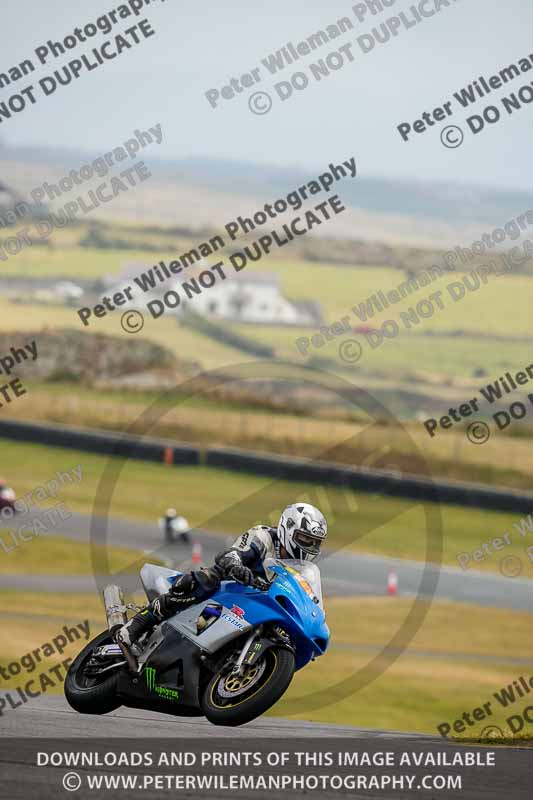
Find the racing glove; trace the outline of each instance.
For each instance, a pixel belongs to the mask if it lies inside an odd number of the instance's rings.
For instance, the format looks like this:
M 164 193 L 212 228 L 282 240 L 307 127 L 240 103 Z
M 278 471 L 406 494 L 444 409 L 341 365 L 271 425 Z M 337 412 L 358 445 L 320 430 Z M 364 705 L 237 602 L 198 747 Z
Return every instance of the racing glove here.
M 215 565 L 209 568 L 203 568 L 192 573 L 196 586 L 194 590 L 196 595 L 200 599 L 204 599 L 218 589 L 225 571 L 215 564 Z
M 251 569 L 243 565 L 236 565 L 231 568 L 229 573 L 229 577 L 236 581 L 245 585 L 251 585 L 254 581 L 254 574 Z
M 185 574 L 178 576 L 174 581 L 170 588 L 170 593 L 178 598 L 183 599 L 187 598 L 195 591 L 197 584 L 194 573 L 185 573 Z

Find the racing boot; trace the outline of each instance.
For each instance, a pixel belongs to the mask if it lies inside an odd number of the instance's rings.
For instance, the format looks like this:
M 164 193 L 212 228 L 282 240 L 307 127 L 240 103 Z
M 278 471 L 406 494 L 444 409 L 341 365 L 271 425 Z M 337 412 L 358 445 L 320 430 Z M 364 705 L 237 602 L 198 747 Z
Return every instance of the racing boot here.
M 154 599 L 148 606 L 138 613 L 121 628 L 115 634 L 116 641 L 129 649 L 146 633 L 152 630 L 156 625 L 169 618 L 175 614 L 208 597 L 219 587 L 223 571 L 216 567 L 205 569 L 177 576 L 169 592 Z
M 129 647 L 137 642 L 143 635 L 154 628 L 158 621 L 151 611 L 150 606 L 148 606 L 129 620 L 123 627 L 119 629 L 115 635 L 116 641 Z

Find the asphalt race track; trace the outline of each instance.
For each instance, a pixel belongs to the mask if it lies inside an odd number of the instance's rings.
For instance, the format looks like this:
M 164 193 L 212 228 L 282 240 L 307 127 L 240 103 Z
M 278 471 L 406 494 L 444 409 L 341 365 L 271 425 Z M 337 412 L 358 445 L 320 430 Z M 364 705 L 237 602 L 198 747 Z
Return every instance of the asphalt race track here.
M 393 570 L 398 576 L 399 594 L 407 597 L 419 594 L 425 564 L 418 562 L 355 554 L 344 550 L 336 553 L 329 552 L 320 561 L 324 592 L 326 596 L 382 595 L 386 593 L 388 575 Z M 439 570 L 429 567 L 427 573 L 438 571 L 438 580 L 434 597 L 438 599 L 520 610 L 530 610 L 533 593 L 533 580 L 507 577 L 457 568 L 444 567 Z M 165 546 L 157 525 L 113 518 L 108 521 L 108 543 L 146 551 L 148 562 L 151 556 L 166 559 L 170 565 L 186 570 L 191 567 L 191 546 L 181 543 Z M 97 591 L 94 577 L 15 575 L 2 577 L 3 587 L 30 590 L 91 592 Z M 57 533 L 79 541 L 89 541 L 91 518 L 87 515 L 75 514 L 70 518 L 56 525 Z M 197 530 L 191 533 L 192 540 L 202 543 L 203 562 L 209 564 L 213 558 L 232 538 Z M 119 581 L 130 591 L 139 588 L 139 582 L 130 576 L 121 576 Z
M 208 737 L 227 738 L 235 735 L 235 730 L 213 725 L 203 718 L 183 718 L 167 716 L 153 712 L 124 708 L 100 717 L 94 717 L 81 715 L 72 710 L 62 695 L 42 695 L 31 702 L 5 714 L 1 719 L 1 736 L 44 737 L 66 738 L 73 737 L 130 737 L 134 738 L 179 736 L 184 738 L 195 737 Z M 248 737 L 333 736 L 364 736 L 369 732 L 356 728 L 270 718 L 263 718 L 252 722 L 239 729 Z
M 473 769 L 468 766 L 448 768 L 409 767 L 395 768 L 334 766 L 328 769 L 320 766 L 284 767 L 279 763 L 267 766 L 266 753 L 299 753 L 315 758 L 325 753 L 394 754 L 397 764 L 401 753 L 434 754 L 466 752 L 466 748 L 436 737 L 410 735 L 389 731 L 377 731 L 275 719 L 261 719 L 239 729 L 215 727 L 202 720 L 180 720 L 150 713 L 123 709 L 102 717 L 81 716 L 68 709 L 63 698 L 43 697 L 29 707 L 25 706 L 3 718 L 3 740 L 0 755 L 0 799 L 25 800 L 29 797 L 54 798 L 70 796 L 63 790 L 68 775 L 79 781 L 79 788 L 71 795 L 82 799 L 130 797 L 138 793 L 145 798 L 168 796 L 168 792 L 151 786 L 126 793 L 123 787 L 93 789 L 89 787 L 89 776 L 120 776 L 161 774 L 218 775 L 241 773 L 262 777 L 290 775 L 378 776 L 382 773 L 414 776 L 413 790 L 384 789 L 378 792 L 344 787 L 307 791 L 300 789 L 279 793 L 263 788 L 248 792 L 198 788 L 192 791 L 173 791 L 174 796 L 217 800 L 233 796 L 269 800 L 273 797 L 312 795 L 318 798 L 353 797 L 409 800 L 416 797 L 464 798 L 468 800 L 528 799 L 531 773 L 530 750 L 519 748 L 498 748 L 495 752 L 495 766 Z M 197 753 L 197 761 L 189 768 L 169 768 L 136 766 L 76 764 L 74 773 L 70 765 L 47 762 L 36 754 L 85 753 L 89 759 L 96 754 L 147 753 L 155 754 L 153 764 L 157 764 L 158 753 Z M 261 765 L 247 769 L 201 766 L 201 758 L 211 759 L 215 753 L 236 757 L 246 752 L 263 754 Z M 421 775 L 436 774 L 442 777 L 442 773 L 462 776 L 462 788 L 434 793 L 420 790 Z M 469 748 L 484 762 L 490 748 Z

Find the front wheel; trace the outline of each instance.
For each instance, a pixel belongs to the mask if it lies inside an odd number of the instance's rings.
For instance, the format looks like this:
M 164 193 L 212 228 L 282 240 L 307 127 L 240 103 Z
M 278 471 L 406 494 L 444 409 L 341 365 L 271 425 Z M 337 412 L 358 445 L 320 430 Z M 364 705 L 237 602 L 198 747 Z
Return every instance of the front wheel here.
M 121 703 L 116 697 L 117 677 L 117 672 L 113 670 L 98 675 L 96 670 L 91 669 L 94 649 L 106 644 L 111 644 L 113 640 L 109 631 L 105 631 L 89 643 L 85 647 L 71 664 L 66 677 L 64 688 L 65 697 L 72 708 L 80 713 L 97 715 L 106 714 L 120 707 Z
M 287 650 L 279 648 L 270 648 L 254 666 L 246 668 L 243 675 L 234 675 L 230 672 L 219 672 L 212 677 L 203 695 L 202 708 L 207 719 L 215 725 L 236 726 L 244 724 L 258 717 L 275 704 L 288 688 L 295 670 L 295 660 L 293 654 Z

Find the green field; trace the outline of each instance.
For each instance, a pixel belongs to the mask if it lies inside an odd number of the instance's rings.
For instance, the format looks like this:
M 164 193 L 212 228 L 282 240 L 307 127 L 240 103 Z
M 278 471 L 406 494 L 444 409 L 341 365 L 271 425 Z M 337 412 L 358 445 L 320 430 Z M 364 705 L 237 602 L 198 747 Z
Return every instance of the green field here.
M 175 353 L 182 360 L 197 362 L 205 369 L 211 369 L 226 365 L 251 360 L 239 351 L 177 325 L 175 318 L 165 317 L 158 320 L 153 320 L 147 316 L 142 336 L 166 347 Z M 15 304 L 3 298 L 0 302 L 0 313 L 1 327 L 3 331 L 36 330 L 47 328 L 59 329 L 64 328 L 84 330 L 89 334 L 95 332 L 120 336 L 125 336 L 120 324 L 121 317 L 117 312 L 95 321 L 93 327 L 83 328 L 75 309 L 62 306 L 39 304 Z
M 191 525 L 228 535 L 236 534 L 259 522 L 275 523 L 283 507 L 298 498 L 314 502 L 322 507 L 330 521 L 330 547 L 416 560 L 437 560 L 439 555 L 439 510 L 436 504 L 419 505 L 410 501 L 320 486 L 307 485 L 203 467 L 175 467 L 136 461 L 127 462 L 118 476 L 105 469 L 114 462 L 103 457 L 73 450 L 1 441 L 4 471 L 20 497 L 53 478 L 57 471 L 68 471 L 81 464 L 82 482 L 65 483 L 56 501 L 64 502 L 72 510 L 89 514 L 95 509 L 94 500 L 99 485 L 101 491 L 110 492 L 109 516 L 152 521 L 168 506 L 174 506 L 187 517 Z M 523 561 L 523 577 L 529 577 L 533 571 L 524 550 L 533 540 L 533 533 L 523 538 L 512 526 L 520 521 L 518 515 L 445 505 L 440 508 L 443 534 L 443 563 L 458 566 L 458 554 L 478 550 L 483 543 L 510 531 L 511 545 L 472 565 L 477 569 L 499 572 L 501 557 L 517 555 Z M 96 506 L 97 513 L 105 513 L 103 506 Z
M 376 379 L 385 379 L 389 387 L 434 393 L 437 385 L 455 386 L 455 393 L 469 396 L 469 392 L 509 370 L 516 371 L 533 362 L 527 341 L 515 341 L 511 338 L 498 340 L 474 336 L 465 341 L 465 336 L 451 336 L 444 333 L 437 336 L 423 335 L 429 328 L 430 319 L 424 329 L 408 331 L 401 329 L 398 337 L 383 340 L 374 350 L 363 334 L 349 334 L 327 341 L 320 347 L 310 347 L 306 358 L 297 350 L 296 341 L 302 337 L 310 338 L 317 332 L 312 329 L 246 325 L 228 325 L 229 329 L 273 347 L 276 357 L 303 365 L 309 364 L 313 358 L 322 360 L 325 368 L 349 380 L 370 385 L 376 384 Z M 166 316 L 154 321 L 147 313 L 141 336 L 169 348 L 179 359 L 196 362 L 206 370 L 250 362 L 255 358 L 236 348 L 176 323 L 175 318 Z M 114 313 L 93 322 L 84 330 L 74 308 L 33 303 L 15 304 L 4 298 L 0 300 L 0 316 L 2 331 L 50 328 L 70 328 L 121 336 L 120 314 Z M 355 339 L 363 347 L 363 357 L 353 366 L 343 361 L 339 354 L 339 346 L 345 339 Z M 487 378 L 472 379 L 474 372 L 482 368 Z M 491 327 L 491 333 L 498 332 L 498 318 L 494 315 Z M 505 318 L 513 322 L 517 319 L 505 309 Z M 453 327 L 447 323 L 441 330 L 449 332 Z M 527 336 L 523 331 L 508 336 Z M 466 379 L 470 379 L 464 389 L 461 383 Z M 529 280 L 533 291 L 533 277 L 523 280 Z M 429 380 L 426 386 L 420 381 Z
M 511 276 L 491 277 L 486 285 L 474 292 L 467 292 L 465 298 L 454 303 L 445 288 L 451 282 L 460 281 L 463 275 L 459 273 L 448 273 L 426 287 L 421 288 L 368 321 L 370 325 L 389 319 L 397 319 L 400 312 L 405 311 L 435 291 L 442 290 L 444 310 L 436 310 L 432 318 L 423 320 L 415 330 L 448 331 L 458 329 L 473 332 L 520 336 L 530 336 L 529 299 L 533 290 L 533 276 Z M 360 266 L 350 267 L 270 259 L 268 263 L 250 264 L 245 268 L 257 272 L 264 270 L 276 273 L 280 276 L 284 293 L 289 297 L 319 300 L 323 307 L 326 324 L 331 324 L 347 315 L 351 315 L 351 322 L 358 326 L 364 323 L 350 311 L 380 289 L 385 293 L 397 288 L 405 279 L 405 272 L 396 269 Z
M 0 574 L 9 575 L 39 574 L 60 575 L 90 575 L 93 571 L 90 548 L 84 543 L 77 542 L 45 532 L 34 534 L 29 527 L 24 531 L 25 539 L 21 540 L 15 533 L 15 538 L 10 534 L 9 529 L 0 529 L 0 539 L 3 543 L 0 552 Z M 137 572 L 139 567 L 138 562 L 144 557 L 135 550 L 111 546 L 105 548 L 97 545 L 95 548 L 97 556 L 101 557 L 105 553 L 109 559 L 110 570 L 114 573 L 124 570 L 133 573 Z M 17 530 L 17 522 L 13 527 Z M 157 563 L 163 563 L 157 559 Z
M 513 659 L 527 660 L 531 652 L 531 614 L 490 609 L 491 624 L 487 626 L 487 609 L 474 606 L 441 602 L 433 604 L 423 626 L 405 652 L 389 667 L 379 662 L 370 669 L 369 664 L 394 636 L 410 607 L 409 601 L 388 599 L 358 598 L 345 600 L 333 599 L 327 602 L 327 619 L 332 631 L 331 648 L 325 655 L 296 675 L 290 690 L 270 714 L 321 722 L 433 734 L 438 735 L 437 727 L 444 723 L 450 724 L 490 700 L 492 714 L 461 732 L 449 734 L 457 738 L 477 738 L 489 723 L 501 727 L 506 737 L 512 735 L 505 719 L 512 714 L 517 714 L 529 704 L 527 697 L 504 709 L 492 696 L 521 675 L 528 679 L 533 673 L 533 667 L 513 663 Z M 532 735 L 533 727 L 527 724 L 523 733 Z M 364 677 L 371 680 L 364 686 Z
M 530 331 L 529 299 L 533 294 L 533 276 L 514 275 L 499 277 L 491 276 L 487 284 L 455 303 L 445 288 L 452 281 L 461 281 L 464 274 L 451 272 L 413 293 L 370 319 L 368 324 L 375 328 L 388 319 L 400 325 L 399 334 L 373 350 L 361 334 L 357 335 L 364 348 L 364 356 L 355 368 L 345 364 L 338 356 L 339 339 L 310 350 L 310 355 L 327 360 L 329 367 L 348 378 L 359 379 L 366 374 L 384 373 L 400 386 L 412 384 L 424 375 L 441 384 L 471 377 L 475 370 L 483 369 L 489 378 L 509 369 L 519 369 L 530 361 L 527 339 Z M 80 248 L 76 241 L 86 233 L 86 227 L 58 232 L 52 249 L 34 246 L 9 259 L 2 267 L 4 275 L 54 276 L 72 279 L 118 275 L 124 266 L 133 262 L 148 266 L 190 249 L 196 243 L 163 234 L 139 234 L 136 229 L 117 226 L 118 237 L 138 242 L 140 250 L 116 250 Z M 320 301 L 325 325 L 330 325 L 346 316 L 355 327 L 362 322 L 351 310 L 379 290 L 386 292 L 395 289 L 406 280 L 404 271 L 385 267 L 344 266 L 273 257 L 246 266 L 249 272 L 271 271 L 280 277 L 282 292 L 289 298 Z M 154 321 L 148 315 L 142 336 L 167 345 L 180 357 L 196 360 L 206 369 L 251 359 L 239 350 L 183 327 L 177 328 L 174 320 L 166 317 Z M 6 301 L 0 301 L 0 315 L 3 329 L 20 329 L 22 319 L 32 318 L 35 326 L 74 327 L 80 324 L 73 309 L 35 305 L 15 306 Z M 274 347 L 276 356 L 305 363 L 295 346 L 296 338 L 314 335 L 315 329 L 272 326 L 232 325 L 235 330 Z M 399 316 L 436 291 L 442 291 L 442 311 L 436 304 L 433 316 L 406 330 Z M 92 330 L 120 334 L 120 317 L 116 314 L 93 322 Z M 169 248 L 159 251 L 142 250 L 143 240 L 147 247 L 162 243 Z
M 408 331 L 401 328 L 397 337 L 390 339 L 384 338 L 381 344 L 372 347 L 376 340 L 370 340 L 362 333 L 348 333 L 325 342 L 319 347 L 309 346 L 305 356 L 300 353 L 296 344 L 299 338 L 305 337 L 310 340 L 315 333 L 307 329 L 292 329 L 247 325 L 232 325 L 231 329 L 273 346 L 279 357 L 305 364 L 316 358 L 328 360 L 329 369 L 349 379 L 365 383 L 377 374 L 386 375 L 389 382 L 399 384 L 429 378 L 436 384 L 456 384 L 459 392 L 463 379 L 470 378 L 469 386 L 476 387 L 496 378 L 507 370 L 517 370 L 533 362 L 531 348 L 527 341 L 499 340 L 495 341 L 479 335 L 468 337 L 468 346 L 464 346 L 468 331 L 461 336 L 453 336 L 443 333 L 436 336 L 423 335 L 428 329 L 421 324 L 420 329 Z M 353 338 L 363 347 L 363 354 L 356 364 L 349 366 L 342 359 L 339 353 L 341 342 Z M 487 376 L 487 381 L 480 378 L 473 382 L 472 375 L 481 368 Z M 426 387 L 419 385 L 418 389 L 432 391 L 431 384 Z M 468 396 L 469 388 L 465 388 L 462 393 Z M 450 332 L 451 326 L 447 325 L 443 330 Z M 531 278 L 530 290 L 533 291 L 533 278 Z M 388 318 L 398 320 L 400 316 Z
M 46 248 L 35 246 L 21 250 L 19 255 L 10 257 L 8 261 L 2 263 L 2 274 L 17 276 L 21 274 L 37 278 L 40 277 L 55 276 L 74 281 L 78 279 L 92 279 L 120 274 L 125 263 L 132 262 L 139 262 L 151 265 L 153 257 L 159 255 L 140 250 L 99 250 L 88 248 L 82 248 L 75 246 Z
M 448 283 L 462 280 L 463 272 L 451 272 L 415 292 L 369 320 L 369 324 L 376 324 L 388 319 L 396 319 L 399 314 L 436 291 L 442 290 L 444 310 L 437 309 L 432 319 L 424 319 L 415 330 L 448 331 L 452 330 L 528 337 L 530 332 L 529 299 L 533 289 L 533 277 L 520 275 L 492 277 L 476 291 L 467 292 L 465 298 L 455 303 L 446 290 Z M 270 272 L 279 275 L 283 293 L 290 298 L 314 300 L 319 299 L 323 308 L 325 323 L 330 324 L 349 314 L 354 324 L 359 325 L 362 321 L 350 311 L 380 289 L 385 292 L 395 289 L 406 280 L 404 271 L 386 267 L 362 266 L 352 267 L 275 258 L 271 257 L 258 263 L 249 263 L 246 268 L 250 272 Z M 126 263 L 137 262 L 149 266 L 161 259 L 175 258 L 178 252 L 171 249 L 153 252 L 145 250 L 107 250 L 76 247 L 71 233 L 55 240 L 55 248 L 32 247 L 24 249 L 21 253 L 2 264 L 2 273 L 40 277 L 51 275 L 70 279 L 103 277 L 119 273 Z M 268 330 L 274 330 L 274 339 L 280 332 L 278 328 L 262 328 L 268 340 Z M 180 243 L 186 249 L 190 249 L 194 242 Z M 317 287 L 321 288 L 317 299 Z

